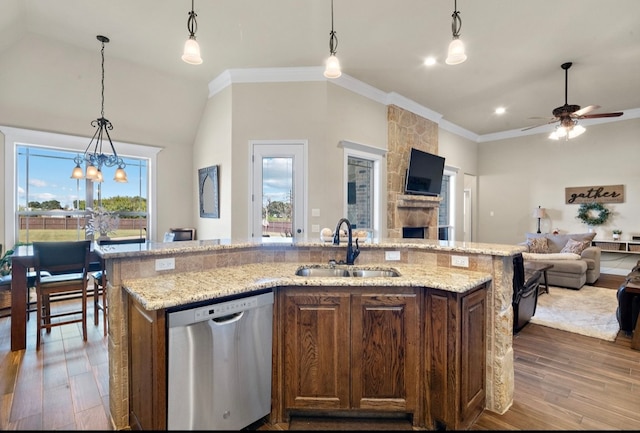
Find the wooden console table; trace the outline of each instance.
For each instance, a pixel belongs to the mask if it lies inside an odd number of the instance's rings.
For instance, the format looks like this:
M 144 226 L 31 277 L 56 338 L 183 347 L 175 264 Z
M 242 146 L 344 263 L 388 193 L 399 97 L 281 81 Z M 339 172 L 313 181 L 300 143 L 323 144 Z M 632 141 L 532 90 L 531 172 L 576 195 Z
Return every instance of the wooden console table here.
M 549 289 L 547 277 L 547 271 L 555 266 L 547 263 L 538 262 L 534 261 L 524 261 L 524 268 L 526 273 L 532 273 L 536 271 L 541 271 L 543 275 L 544 283 L 544 288 L 543 293 L 549 293 Z M 538 290 L 538 294 L 541 294 L 540 290 Z
M 591 243 L 592 246 L 596 246 L 601 248 L 602 252 L 613 252 L 633 254 L 640 254 L 640 241 L 631 241 L 609 240 L 593 240 Z

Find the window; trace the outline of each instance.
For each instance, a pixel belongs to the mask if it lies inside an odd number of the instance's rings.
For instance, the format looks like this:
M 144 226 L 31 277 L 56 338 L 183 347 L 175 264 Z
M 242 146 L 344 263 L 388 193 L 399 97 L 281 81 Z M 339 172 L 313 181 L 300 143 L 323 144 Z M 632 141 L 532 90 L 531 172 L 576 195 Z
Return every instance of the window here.
M 341 140 L 340 144 L 344 147 L 345 163 L 345 212 L 354 229 L 365 230 L 371 233 L 371 237 L 378 237 L 380 232 L 380 168 L 381 159 L 386 150 Z
M 128 183 L 117 183 L 112 180 L 116 167 L 103 167 L 104 183 L 95 183 L 84 179 L 78 180 L 69 178 L 75 165 L 74 158 L 86 149 L 89 139 L 55 134 L 1 127 L 5 137 L 7 196 L 5 236 L 8 243 L 29 243 L 34 241 L 77 240 L 86 238 L 87 208 L 103 207 L 116 213 L 120 218 L 120 224 L 112 237 L 147 237 L 147 230 L 151 229 L 152 191 L 151 187 L 154 173 L 151 169 L 159 149 L 145 146 L 114 143 L 126 164 Z
M 353 228 L 366 229 L 371 229 L 373 226 L 373 182 L 374 178 L 373 171 L 374 161 L 352 156 L 348 156 L 347 206 L 347 216 Z
M 455 192 L 455 180 L 457 172 L 451 168 L 445 167 L 442 181 L 442 185 L 440 197 L 442 198 L 439 208 L 438 221 L 438 240 L 454 240 L 454 223 L 455 219 L 454 214 Z

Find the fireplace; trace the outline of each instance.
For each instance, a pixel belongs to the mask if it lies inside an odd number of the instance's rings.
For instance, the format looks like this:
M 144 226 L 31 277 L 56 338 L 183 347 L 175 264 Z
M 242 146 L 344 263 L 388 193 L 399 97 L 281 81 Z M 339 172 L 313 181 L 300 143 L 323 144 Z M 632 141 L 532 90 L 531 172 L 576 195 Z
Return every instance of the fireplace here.
M 428 233 L 428 227 L 402 227 L 402 237 L 405 238 L 417 238 L 424 239 L 428 237 L 424 235 Z

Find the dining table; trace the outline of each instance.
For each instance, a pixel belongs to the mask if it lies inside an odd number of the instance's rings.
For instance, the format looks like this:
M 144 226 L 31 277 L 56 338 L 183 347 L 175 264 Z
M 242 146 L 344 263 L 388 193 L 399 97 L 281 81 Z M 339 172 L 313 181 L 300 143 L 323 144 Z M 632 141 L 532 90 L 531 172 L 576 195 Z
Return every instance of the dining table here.
M 27 274 L 35 265 L 35 258 L 32 245 L 20 245 L 15 248 L 11 258 L 12 267 L 11 270 L 12 277 L 11 282 L 11 351 L 17 351 L 26 349 L 27 307 L 27 295 L 28 291 L 27 282 Z M 94 243 L 92 243 L 90 253 L 90 263 L 101 262 L 102 259 L 94 249 Z

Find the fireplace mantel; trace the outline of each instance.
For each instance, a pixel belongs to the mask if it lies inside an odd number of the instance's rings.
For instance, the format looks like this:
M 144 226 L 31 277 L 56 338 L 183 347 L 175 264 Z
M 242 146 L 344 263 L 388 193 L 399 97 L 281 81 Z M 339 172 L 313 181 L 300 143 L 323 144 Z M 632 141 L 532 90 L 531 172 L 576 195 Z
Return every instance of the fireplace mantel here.
M 441 197 L 432 196 L 414 195 L 408 195 L 398 194 L 396 204 L 398 208 L 438 208 L 442 199 Z

